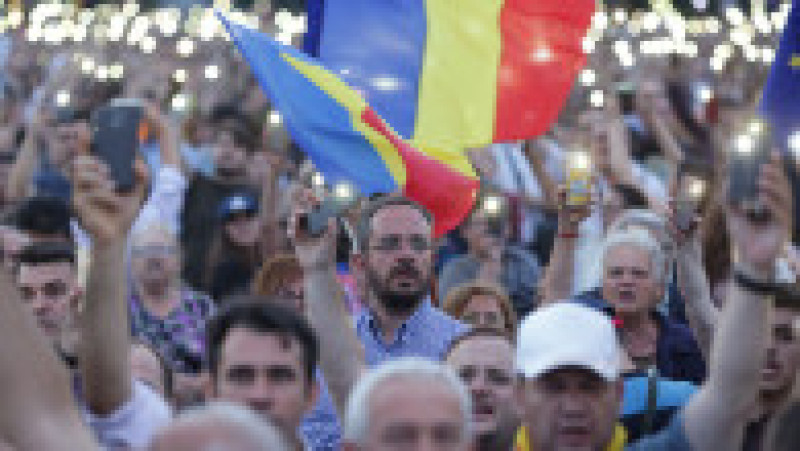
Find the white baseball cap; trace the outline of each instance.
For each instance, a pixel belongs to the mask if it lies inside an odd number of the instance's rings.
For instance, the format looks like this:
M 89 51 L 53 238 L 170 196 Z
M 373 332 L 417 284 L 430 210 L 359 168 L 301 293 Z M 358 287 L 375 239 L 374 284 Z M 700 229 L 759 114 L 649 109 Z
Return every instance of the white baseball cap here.
M 567 367 L 576 367 L 589 369 L 608 381 L 616 380 L 620 376 L 621 370 L 622 354 L 615 328 L 608 316 L 597 310 L 570 301 L 562 301 L 538 309 L 523 320 L 518 330 L 516 354 L 515 362 L 518 374 L 528 378 L 537 378 L 556 369 Z

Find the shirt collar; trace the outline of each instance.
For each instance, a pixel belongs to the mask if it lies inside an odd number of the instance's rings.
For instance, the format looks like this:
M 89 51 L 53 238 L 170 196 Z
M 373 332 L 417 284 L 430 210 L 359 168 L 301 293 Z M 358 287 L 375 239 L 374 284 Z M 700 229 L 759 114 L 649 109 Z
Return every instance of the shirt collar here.
M 425 323 L 433 308 L 429 297 L 425 297 L 417 308 L 398 328 L 395 332 L 393 339 L 390 344 L 395 343 L 407 336 L 409 332 L 419 329 Z M 366 324 L 370 332 L 378 343 L 383 343 L 383 335 L 377 323 L 377 319 L 371 308 L 366 308 L 365 311 Z

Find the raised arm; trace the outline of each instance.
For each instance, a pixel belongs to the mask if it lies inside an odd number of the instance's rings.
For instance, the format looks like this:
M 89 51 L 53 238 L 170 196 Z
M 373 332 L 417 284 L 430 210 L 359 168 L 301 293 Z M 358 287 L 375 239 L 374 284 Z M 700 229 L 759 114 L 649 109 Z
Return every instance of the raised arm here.
M 336 278 L 335 259 L 336 229 L 336 220 L 329 220 L 327 232 L 320 238 L 313 238 L 302 232 L 297 226 L 298 216 L 308 209 L 298 208 L 294 213 L 290 230 L 293 236 L 296 255 L 304 271 L 304 284 L 308 317 L 318 336 L 320 344 L 320 364 L 340 418 L 344 418 L 348 396 L 365 364 L 363 349 L 358 339 L 345 307 L 343 291 Z
M 30 124 L 26 125 L 26 135 L 21 149 L 11 169 L 7 181 L 5 181 L 7 194 L 10 200 L 21 200 L 30 194 L 29 191 L 33 174 L 38 165 L 39 153 L 39 147 L 42 138 L 43 128 L 41 113 L 36 110 Z
M 708 380 L 685 409 L 683 420 L 688 439 L 695 450 L 741 449 L 744 428 L 749 411 L 756 399 L 761 367 L 765 357 L 770 333 L 768 321 L 773 309 L 773 299 L 759 294 L 737 283 L 731 288 L 729 297 L 718 321 L 710 360 Z M 763 166 L 758 186 L 762 196 L 773 217 L 768 222 L 754 223 L 738 208 L 728 208 L 728 225 L 737 255 L 736 267 L 751 278 L 762 281 L 774 280 L 775 261 L 788 238 L 792 215 L 792 193 L 782 168 L 779 155 L 775 154 L 769 165 Z
M 80 357 L 80 364 L 86 403 L 92 413 L 101 416 L 112 414 L 132 398 L 132 380 L 129 355 L 130 351 L 130 330 L 127 306 L 127 288 L 125 266 L 125 248 L 127 236 L 134 218 L 138 215 L 146 191 L 147 168 L 142 160 L 136 160 L 135 172 L 137 177 L 135 189 L 130 194 L 122 194 L 115 191 L 113 182 L 109 179 L 107 166 L 92 156 L 80 156 L 74 161 L 73 182 L 73 205 L 83 227 L 92 237 L 92 256 L 87 286 L 84 311 L 82 315 L 82 343 Z
M 94 450 L 98 448 L 90 433 L 83 423 L 72 395 L 71 382 L 67 370 L 56 357 L 52 347 L 37 328 L 29 312 L 25 311 L 22 300 L 9 275 L 4 269 L 0 269 L 0 366 L 0 385 L 3 404 L 0 410 L 0 437 L 18 451 Z
M 698 220 L 694 221 L 690 229 L 685 231 L 679 229 L 676 222 L 675 207 L 669 209 L 669 227 L 674 240 L 677 245 L 677 278 L 678 286 L 683 297 L 687 319 L 703 354 L 704 359 L 708 362 L 711 351 L 711 344 L 719 310 L 713 305 L 710 286 L 703 268 L 701 245 L 697 228 Z
M 573 293 L 573 287 L 575 260 L 580 223 L 590 214 L 590 206 L 574 207 L 565 206 L 567 191 L 562 187 L 559 191 L 558 227 L 554 246 L 541 284 L 542 288 L 542 305 L 570 298 Z

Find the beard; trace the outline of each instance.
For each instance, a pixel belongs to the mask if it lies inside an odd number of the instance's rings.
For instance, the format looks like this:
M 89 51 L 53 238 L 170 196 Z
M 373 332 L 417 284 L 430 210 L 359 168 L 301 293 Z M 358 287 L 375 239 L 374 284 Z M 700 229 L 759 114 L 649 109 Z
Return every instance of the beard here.
M 406 316 L 415 311 L 428 293 L 427 275 L 422 274 L 410 265 L 401 265 L 391 269 L 386 279 L 382 279 L 376 272 L 371 269 L 367 269 L 367 279 L 369 286 L 371 286 L 377 298 L 377 300 L 387 313 L 393 316 Z M 401 274 L 412 276 L 416 278 L 418 283 L 416 287 L 402 290 L 395 289 L 391 285 L 391 280 Z

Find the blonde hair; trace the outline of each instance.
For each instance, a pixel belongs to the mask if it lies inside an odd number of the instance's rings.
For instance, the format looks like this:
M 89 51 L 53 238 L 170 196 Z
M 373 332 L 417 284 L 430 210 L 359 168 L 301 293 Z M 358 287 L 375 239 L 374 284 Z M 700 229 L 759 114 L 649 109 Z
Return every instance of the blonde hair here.
M 506 332 L 511 336 L 515 336 L 516 332 L 517 319 L 509 297 L 506 292 L 505 289 L 496 284 L 477 280 L 462 284 L 449 291 L 443 306 L 443 310 L 455 318 L 460 319 L 463 315 L 466 308 L 470 301 L 476 296 L 482 295 L 492 297 L 497 300 L 498 305 L 504 316 L 503 321 Z

